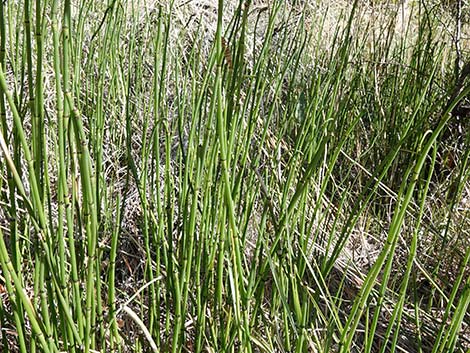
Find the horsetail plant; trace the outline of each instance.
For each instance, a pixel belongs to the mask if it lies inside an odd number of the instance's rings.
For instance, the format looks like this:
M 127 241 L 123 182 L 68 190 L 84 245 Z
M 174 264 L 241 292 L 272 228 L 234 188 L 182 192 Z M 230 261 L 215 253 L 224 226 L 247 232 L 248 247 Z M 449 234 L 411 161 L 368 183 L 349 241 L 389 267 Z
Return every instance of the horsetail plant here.
M 460 118 L 470 91 L 466 76 L 454 78 L 454 44 L 444 33 L 440 0 L 394 3 L 385 0 L 369 7 L 359 1 L 347 3 L 223 0 L 210 2 L 109 0 L 103 3 L 91 1 L 25 0 L 0 3 L 0 216 L 0 352 L 220 352 L 328 352 L 469 351 L 468 266 L 468 130 Z M 465 62 L 464 44 L 460 41 L 458 57 Z

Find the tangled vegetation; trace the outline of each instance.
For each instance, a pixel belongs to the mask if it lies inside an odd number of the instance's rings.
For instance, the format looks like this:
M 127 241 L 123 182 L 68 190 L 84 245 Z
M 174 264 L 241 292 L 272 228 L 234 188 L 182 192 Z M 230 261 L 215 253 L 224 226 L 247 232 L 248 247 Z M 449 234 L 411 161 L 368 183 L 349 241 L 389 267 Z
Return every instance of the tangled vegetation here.
M 381 352 L 470 352 L 470 104 L 468 6 L 462 1 L 367 1 L 202 0 L 0 1 L 0 352 Z

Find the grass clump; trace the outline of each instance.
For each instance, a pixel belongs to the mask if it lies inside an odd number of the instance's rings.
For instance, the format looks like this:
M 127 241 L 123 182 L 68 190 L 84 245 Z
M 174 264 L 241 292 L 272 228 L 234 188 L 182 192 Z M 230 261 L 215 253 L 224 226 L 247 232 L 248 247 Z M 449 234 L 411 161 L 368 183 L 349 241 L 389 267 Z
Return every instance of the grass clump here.
M 223 1 L 216 3 L 139 1 L 29 1 L 0 3 L 0 94 L 2 169 L 0 184 L 0 347 L 2 352 L 202 352 L 467 352 L 470 348 L 469 196 L 469 132 L 466 103 L 469 92 L 465 20 L 443 28 L 442 2 L 335 3 Z

